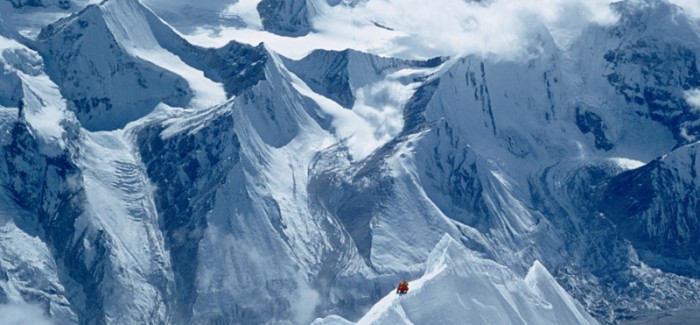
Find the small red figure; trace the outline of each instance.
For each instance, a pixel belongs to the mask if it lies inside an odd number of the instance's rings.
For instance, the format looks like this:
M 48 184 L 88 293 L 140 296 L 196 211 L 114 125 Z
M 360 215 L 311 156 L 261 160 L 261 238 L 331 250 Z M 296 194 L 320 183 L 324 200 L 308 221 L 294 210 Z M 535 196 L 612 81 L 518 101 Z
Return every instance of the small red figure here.
M 398 286 L 396 292 L 398 294 L 403 294 L 407 293 L 409 289 L 408 286 L 408 282 L 405 280 L 403 280 Z

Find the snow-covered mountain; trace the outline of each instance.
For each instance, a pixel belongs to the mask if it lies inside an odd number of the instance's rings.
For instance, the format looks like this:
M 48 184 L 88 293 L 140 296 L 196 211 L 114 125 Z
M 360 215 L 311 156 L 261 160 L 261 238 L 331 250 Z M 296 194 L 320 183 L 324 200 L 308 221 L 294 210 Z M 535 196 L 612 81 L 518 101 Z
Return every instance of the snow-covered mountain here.
M 556 281 L 537 260 L 530 269 L 524 279 L 520 278 L 509 269 L 492 261 L 477 257 L 449 236 L 445 236 L 436 246 L 428 259 L 424 276 L 409 284 L 411 291 L 404 296 L 399 296 L 392 292 L 378 302 L 357 324 L 427 324 L 431 323 L 450 324 L 468 323 L 473 324 L 599 324 L 585 310 L 558 285 Z M 317 325 L 329 324 L 355 324 L 336 316 L 330 316 L 324 319 L 318 319 L 311 324 Z
M 503 1 L 441 1 L 431 4 L 412 0 L 413 11 L 392 0 L 343 1 L 317 0 L 296 1 L 240 0 L 233 3 L 147 0 L 69 1 L 13 1 L 0 1 L 0 151 L 4 157 L 0 164 L 0 310 L 27 318 L 40 311 L 55 324 L 394 324 L 398 323 L 569 324 L 616 323 L 645 313 L 700 304 L 697 136 L 700 101 L 700 21 L 691 5 L 660 0 L 603 2 L 599 7 L 572 0 L 552 3 L 589 17 L 577 22 Z M 501 15 L 500 37 L 482 37 L 493 14 Z M 391 292 L 403 278 L 411 280 L 412 291 L 402 297 Z M 448 28 L 463 28 L 462 38 L 449 35 Z M 424 17 L 440 14 L 444 25 Z

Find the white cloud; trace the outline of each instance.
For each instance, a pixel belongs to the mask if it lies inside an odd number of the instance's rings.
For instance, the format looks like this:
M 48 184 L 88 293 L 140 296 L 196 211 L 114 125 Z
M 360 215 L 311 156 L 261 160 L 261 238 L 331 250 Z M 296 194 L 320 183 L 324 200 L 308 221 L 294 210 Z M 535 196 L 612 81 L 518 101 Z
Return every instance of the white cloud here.
M 531 57 L 540 53 L 543 45 L 542 31 L 547 28 L 558 46 L 567 47 L 576 36 L 592 23 L 603 25 L 615 23 L 619 19 L 609 5 L 619 0 L 486 0 L 481 3 L 464 0 L 374 0 L 361 1 L 354 7 L 343 6 L 329 7 L 326 0 L 311 0 L 315 17 L 313 21 L 314 29 L 318 32 L 299 38 L 280 37 L 260 30 L 255 6 L 260 0 L 241 0 L 223 12 L 224 16 L 236 15 L 248 17 L 251 22 L 248 30 L 222 27 L 210 28 L 203 26 L 187 38 L 192 42 L 206 46 L 220 46 L 232 39 L 252 44 L 264 42 L 272 49 L 288 57 L 300 58 L 314 49 L 342 50 L 350 48 L 382 55 L 412 58 L 425 58 L 442 55 L 451 56 L 477 54 L 498 59 L 515 60 Z M 682 7 L 692 16 L 700 18 L 700 0 L 668 0 Z
M 566 46 L 569 40 L 591 23 L 610 24 L 618 19 L 609 6 L 614 0 L 487 0 L 484 4 L 461 0 L 368 0 L 351 7 L 343 6 L 329 7 L 324 0 L 313 0 L 313 25 L 316 32 L 300 38 L 281 37 L 259 30 L 259 26 L 250 18 L 250 28 L 241 29 L 200 25 L 193 34 L 188 35 L 188 40 L 196 44 L 206 46 L 221 46 L 232 39 L 254 45 L 263 41 L 272 49 L 288 57 L 300 58 L 314 49 L 342 50 L 350 48 L 382 55 L 412 58 L 427 58 L 437 56 L 456 56 L 468 54 L 478 54 L 507 60 L 527 58 L 540 53 L 542 44 L 541 31 L 548 27 L 559 46 Z M 223 12 L 224 16 L 238 15 L 255 18 L 254 5 L 259 0 L 242 0 Z
M 260 2 L 257 0 L 239 0 L 233 4 L 228 6 L 221 15 L 226 16 L 237 16 L 241 18 L 249 27 L 249 28 L 260 29 L 262 28 L 262 23 L 259 15 L 257 11 L 257 4 Z
M 11 304 L 0 305 L 0 323 L 7 325 L 23 325 L 27 324 L 38 325 L 51 325 L 52 323 L 45 315 L 40 307 L 35 305 L 13 303 Z
M 687 103 L 696 110 L 700 110 L 700 89 L 693 89 L 684 92 L 684 96 Z
M 299 324 L 307 324 L 311 322 L 315 313 L 315 309 L 320 305 L 320 295 L 305 283 L 300 281 L 299 283 L 298 296 L 296 297 L 296 301 L 292 301 L 291 308 L 295 315 L 295 322 Z
M 670 2 L 675 4 L 683 8 L 685 12 L 689 14 L 691 16 L 700 19 L 700 1 L 696 0 L 669 0 Z
M 370 22 L 379 24 L 395 31 L 387 44 L 378 45 L 387 49 L 395 49 L 396 53 L 386 53 L 396 55 L 403 51 L 426 56 L 472 54 L 493 55 L 507 59 L 526 57 L 539 52 L 541 43 L 538 33 L 546 27 L 553 31 L 559 44 L 566 44 L 566 38 L 576 34 L 590 23 L 606 24 L 615 22 L 617 18 L 610 8 L 611 0 L 492 0 L 487 5 L 461 0 L 371 0 L 353 8 L 337 7 L 326 10 L 325 15 L 313 22 L 320 32 L 350 35 L 354 39 L 358 38 L 365 39 L 376 37 L 377 29 L 357 28 Z M 347 26 L 355 26 L 354 30 L 350 30 Z

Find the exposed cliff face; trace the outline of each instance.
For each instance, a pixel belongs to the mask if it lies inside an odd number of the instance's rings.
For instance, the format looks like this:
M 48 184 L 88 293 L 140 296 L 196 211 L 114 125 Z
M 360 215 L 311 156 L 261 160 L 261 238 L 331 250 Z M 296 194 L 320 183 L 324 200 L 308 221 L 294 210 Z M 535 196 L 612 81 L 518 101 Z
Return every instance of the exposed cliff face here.
M 309 13 L 309 9 L 306 0 L 281 1 L 279 0 L 263 0 L 258 3 L 257 10 L 259 14 L 263 25 L 265 29 L 274 33 L 286 36 L 302 36 L 307 34 L 311 31 L 311 27 Z
M 696 141 L 697 125 L 697 111 L 686 102 L 684 92 L 700 87 L 700 77 L 697 64 L 698 41 L 697 22 L 685 15 L 680 8 L 661 1 L 650 1 L 641 4 L 621 3 L 614 5 L 614 9 L 620 14 L 620 21 L 611 27 L 590 29 L 576 46 L 576 50 L 581 52 L 581 62 L 589 62 L 584 70 L 584 86 L 601 90 L 613 96 L 608 103 L 583 104 L 580 109 L 582 132 L 589 128 L 596 136 L 597 142 L 611 150 L 614 141 L 618 147 L 626 146 L 625 143 L 645 138 L 645 134 L 654 133 L 658 143 L 668 142 L 667 146 L 679 146 Z M 659 156 L 670 149 L 658 148 L 654 156 Z M 648 131 L 639 135 L 639 127 Z M 623 149 L 632 154 L 639 150 Z M 651 26 L 650 21 L 656 21 L 658 25 Z M 635 123 L 620 123 L 631 119 Z M 678 32 L 669 33 L 670 29 Z M 644 158 L 650 161 L 653 157 Z
M 696 262 L 699 257 L 696 249 L 699 239 L 697 204 L 698 178 L 697 143 L 684 146 L 641 168 L 618 175 L 608 183 L 602 196 L 602 211 L 619 226 L 622 232 L 638 249 L 642 261 L 651 266 L 679 274 L 697 277 L 699 268 Z
M 207 226 L 206 215 L 212 208 L 216 191 L 225 180 L 225 173 L 240 161 L 239 154 L 240 146 L 237 138 L 233 131 L 233 120 L 229 112 L 223 114 L 216 110 L 191 118 L 196 123 L 196 119 L 204 119 L 208 121 L 204 128 L 195 134 L 177 134 L 164 138 L 160 137 L 166 127 L 156 124 L 145 127 L 137 133 L 136 141 L 149 178 L 155 180 L 154 185 L 157 189 L 154 193 L 154 203 L 159 212 L 159 216 L 165 242 L 169 249 L 175 283 L 174 290 L 171 294 L 173 310 L 172 321 L 179 323 L 188 322 L 192 317 L 193 306 L 198 296 L 196 285 L 197 283 L 198 247 Z
M 72 300 L 63 283 L 72 282 L 83 289 L 78 295 L 88 296 L 96 303 L 87 316 L 92 319 L 100 319 L 102 295 L 97 289 L 98 276 L 91 276 L 97 265 L 85 265 L 83 261 L 83 250 L 73 237 L 75 233 L 74 222 L 84 210 L 80 207 L 85 198 L 84 191 L 80 184 L 81 172 L 73 162 L 68 151 L 54 157 L 48 157 L 37 150 L 39 146 L 26 122 L 5 120 L 6 125 L 12 132 L 12 138 L 3 145 L 4 162 L 0 169 L 3 179 L 3 200 L 9 209 L 4 217 L 3 237 L 7 244 L 3 246 L 3 269 L 5 284 L 2 289 L 5 303 L 23 301 L 42 304 L 49 312 L 55 315 L 59 324 L 78 320 L 70 306 L 77 300 Z M 21 240 L 34 241 L 38 246 L 27 251 Z

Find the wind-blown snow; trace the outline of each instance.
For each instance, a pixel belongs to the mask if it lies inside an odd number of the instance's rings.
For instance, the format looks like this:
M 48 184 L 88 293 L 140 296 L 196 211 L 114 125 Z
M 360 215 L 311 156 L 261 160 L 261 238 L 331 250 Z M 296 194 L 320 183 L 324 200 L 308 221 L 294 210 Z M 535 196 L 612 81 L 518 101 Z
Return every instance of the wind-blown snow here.
M 610 158 L 611 161 L 624 170 L 628 170 L 635 169 L 641 167 L 645 165 L 645 163 L 637 160 L 627 158 L 623 158 L 620 157 L 616 158 Z
M 262 23 L 259 14 L 257 10 L 257 5 L 261 0 L 239 0 L 233 4 L 228 6 L 221 15 L 227 16 L 228 15 L 234 15 L 241 18 L 245 23 L 247 28 L 259 30 L 263 29 L 262 28 Z
M 398 134 L 403 126 L 403 116 L 400 111 L 401 106 L 395 104 L 406 102 L 412 93 L 412 89 L 391 80 L 368 86 L 361 89 L 358 93 L 358 101 L 351 111 L 346 109 L 334 101 L 314 92 L 297 76 L 289 72 L 293 86 L 301 95 L 311 98 L 327 114 L 332 116 L 332 122 L 337 138 L 345 142 L 349 148 L 353 159 L 360 160 L 364 158 Z M 380 92 L 386 92 L 395 98 L 378 107 L 369 105 L 375 95 Z
M 364 158 L 381 145 L 380 141 L 374 137 L 374 131 L 371 124 L 353 111 L 345 109 L 334 101 L 314 92 L 300 79 L 291 73 L 292 84 L 297 91 L 302 95 L 311 98 L 324 112 L 332 117 L 333 125 L 339 138 L 346 140 L 348 146 L 353 155 L 357 159 Z
M 684 92 L 685 98 L 688 104 L 694 108 L 696 110 L 700 111 L 700 89 L 693 89 Z
M 527 1 L 500 0 L 483 3 L 458 0 L 440 0 L 427 2 L 418 0 L 380 0 L 367 2 L 355 8 L 339 6 L 328 9 L 328 13 L 314 21 L 315 27 L 321 31 L 335 32 L 354 25 L 362 25 L 371 22 L 396 31 L 390 41 L 391 55 L 399 55 L 404 52 L 419 53 L 424 56 L 477 54 L 492 55 L 507 59 L 528 57 L 538 52 L 537 34 L 539 25 L 549 26 L 575 33 L 592 22 L 608 24 L 616 19 L 608 7 L 609 1 L 573 1 L 569 0 Z
M 398 135 L 404 125 L 402 108 L 416 90 L 412 84 L 404 85 L 397 80 L 404 76 L 410 75 L 415 70 L 407 69 L 404 70 L 400 70 L 387 76 L 384 80 L 372 83 L 354 90 L 356 98 L 356 102 L 351 110 L 364 119 L 370 126 L 373 131 L 372 135 L 377 142 L 383 144 Z

